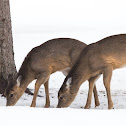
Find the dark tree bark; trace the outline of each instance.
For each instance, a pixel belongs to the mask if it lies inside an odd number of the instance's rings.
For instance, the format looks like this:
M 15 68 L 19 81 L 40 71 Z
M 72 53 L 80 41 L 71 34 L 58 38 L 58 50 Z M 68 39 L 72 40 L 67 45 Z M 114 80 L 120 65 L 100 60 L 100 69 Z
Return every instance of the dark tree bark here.
M 9 0 L 0 0 L 0 93 L 3 94 L 8 84 L 8 76 L 11 74 L 13 78 L 13 80 L 16 78 L 17 72 L 14 59 L 13 44 L 12 32 L 11 23 L 10 9 Z M 29 92 L 31 91 L 27 90 L 28 93 L 31 93 Z
M 14 60 L 13 45 L 12 32 L 11 28 L 11 24 L 10 11 L 9 0 L 0 0 L 0 93 L 4 94 L 3 93 L 4 91 L 7 86 L 8 75 L 11 74 L 13 77 L 14 80 L 17 74 L 16 68 Z

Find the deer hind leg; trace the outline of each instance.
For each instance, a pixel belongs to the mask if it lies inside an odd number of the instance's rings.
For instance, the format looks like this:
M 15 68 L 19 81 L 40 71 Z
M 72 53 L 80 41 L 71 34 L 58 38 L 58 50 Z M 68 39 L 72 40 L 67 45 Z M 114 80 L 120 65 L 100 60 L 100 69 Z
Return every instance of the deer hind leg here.
M 111 67 L 112 66 L 108 67 L 104 70 L 103 75 L 103 79 L 104 85 L 106 89 L 108 100 L 108 109 L 112 109 L 113 108 L 113 104 L 111 96 L 110 85 L 111 78 L 112 76 L 112 72 L 113 68 Z
M 97 91 L 95 86 L 94 85 L 95 81 L 97 80 L 99 76 L 95 76 L 97 77 L 93 77 L 89 79 L 89 87 L 88 96 L 86 104 L 84 108 L 87 109 L 89 109 L 90 108 L 92 96 L 93 90 L 96 91 L 94 93 L 98 92 Z M 96 93 L 95 95 L 95 99 L 96 97 L 97 99 L 96 98 L 97 101 L 98 102 L 99 102 L 98 97 Z M 95 87 L 95 88 L 94 89 L 94 87 Z M 95 100 L 95 102 L 96 102 L 96 101 Z
M 94 83 L 94 89 L 93 90 L 95 102 L 95 107 L 100 105 L 100 104 L 97 91 L 96 85 Z
M 45 84 L 44 83 L 46 97 L 46 101 L 45 108 L 48 108 L 50 105 L 49 92 L 49 90 L 48 85 L 49 87 L 48 82 L 50 80 L 47 80 Z
M 36 105 L 36 99 L 38 92 L 39 89 L 41 85 L 45 83 L 48 79 L 50 74 L 46 72 L 47 73 L 42 73 L 38 78 L 36 81 L 35 85 L 35 89 L 33 98 L 32 102 L 31 107 L 35 107 Z

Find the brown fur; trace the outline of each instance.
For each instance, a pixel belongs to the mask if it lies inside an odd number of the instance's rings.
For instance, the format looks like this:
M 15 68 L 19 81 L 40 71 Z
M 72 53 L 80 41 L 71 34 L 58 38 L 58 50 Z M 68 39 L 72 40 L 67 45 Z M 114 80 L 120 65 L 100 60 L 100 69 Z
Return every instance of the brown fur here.
M 64 74 L 67 75 L 70 69 L 73 65 L 77 59 L 80 53 L 86 45 L 86 44 L 83 43 L 77 40 L 68 38 L 61 38 L 57 39 L 54 39 L 50 40 L 43 44 L 39 46 L 34 48 L 29 52 L 24 61 L 18 73 L 17 82 L 16 81 L 14 85 L 8 87 L 7 91 L 6 89 L 7 105 L 14 105 L 22 95 L 29 84 L 29 83 L 35 79 L 37 79 L 35 86 L 35 90 L 33 100 L 31 106 L 34 107 L 35 107 L 36 103 L 36 97 L 39 89 L 42 84 L 44 84 L 45 88 L 46 98 L 46 103 L 45 107 L 49 107 L 50 103 L 49 97 L 48 82 L 49 78 L 51 74 L 57 71 L 63 71 Z M 96 88 L 94 88 L 95 96 L 96 101 L 95 99 L 96 106 L 99 105 L 99 102 L 97 94 Z
M 97 42 L 89 45 L 85 47 L 76 63 L 66 78 L 59 92 L 59 100 L 57 108 L 58 107 L 66 107 L 70 105 L 74 99 L 78 91 L 81 84 L 87 80 L 91 80 L 90 81 L 88 96 L 87 102 L 85 108 L 89 108 L 91 103 L 92 93 L 94 85 L 94 83 L 98 78 L 100 74 L 103 74 L 103 79 L 105 87 L 107 92 L 108 102 L 108 107 L 109 109 L 113 108 L 113 103 L 111 98 L 110 85 L 111 78 L 112 74 L 112 71 L 115 69 L 120 68 L 126 65 L 126 34 L 119 34 L 121 35 L 116 35 L 108 37 Z M 70 85 L 68 86 L 70 87 L 69 91 L 68 91 L 66 83 L 67 81 L 71 76 L 72 80 L 72 81 Z

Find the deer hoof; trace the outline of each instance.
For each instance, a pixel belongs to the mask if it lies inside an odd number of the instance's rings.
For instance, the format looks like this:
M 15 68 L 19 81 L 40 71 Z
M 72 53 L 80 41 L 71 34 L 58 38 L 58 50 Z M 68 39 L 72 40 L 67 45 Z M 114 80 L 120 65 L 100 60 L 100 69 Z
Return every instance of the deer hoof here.
M 99 106 L 100 104 L 98 101 L 95 105 L 95 107 Z
M 36 105 L 35 104 L 31 104 L 30 108 L 31 107 L 35 107 Z
M 109 106 L 108 109 L 114 109 L 114 107 L 113 106 Z
M 91 106 L 87 105 L 83 108 L 85 109 L 89 109 L 90 107 Z
M 113 108 L 113 103 L 109 105 L 108 108 L 109 109 L 113 109 L 114 107 Z
M 50 105 L 48 104 L 46 104 L 44 108 L 49 108 Z

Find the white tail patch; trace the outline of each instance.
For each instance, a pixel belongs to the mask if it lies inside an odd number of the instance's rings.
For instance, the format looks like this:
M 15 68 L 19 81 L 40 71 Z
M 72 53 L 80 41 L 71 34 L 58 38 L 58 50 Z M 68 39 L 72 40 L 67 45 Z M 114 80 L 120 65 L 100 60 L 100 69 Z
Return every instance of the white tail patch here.
M 70 85 L 72 81 L 72 77 L 68 78 L 68 79 L 66 83 L 67 87 L 65 88 L 70 88 Z

